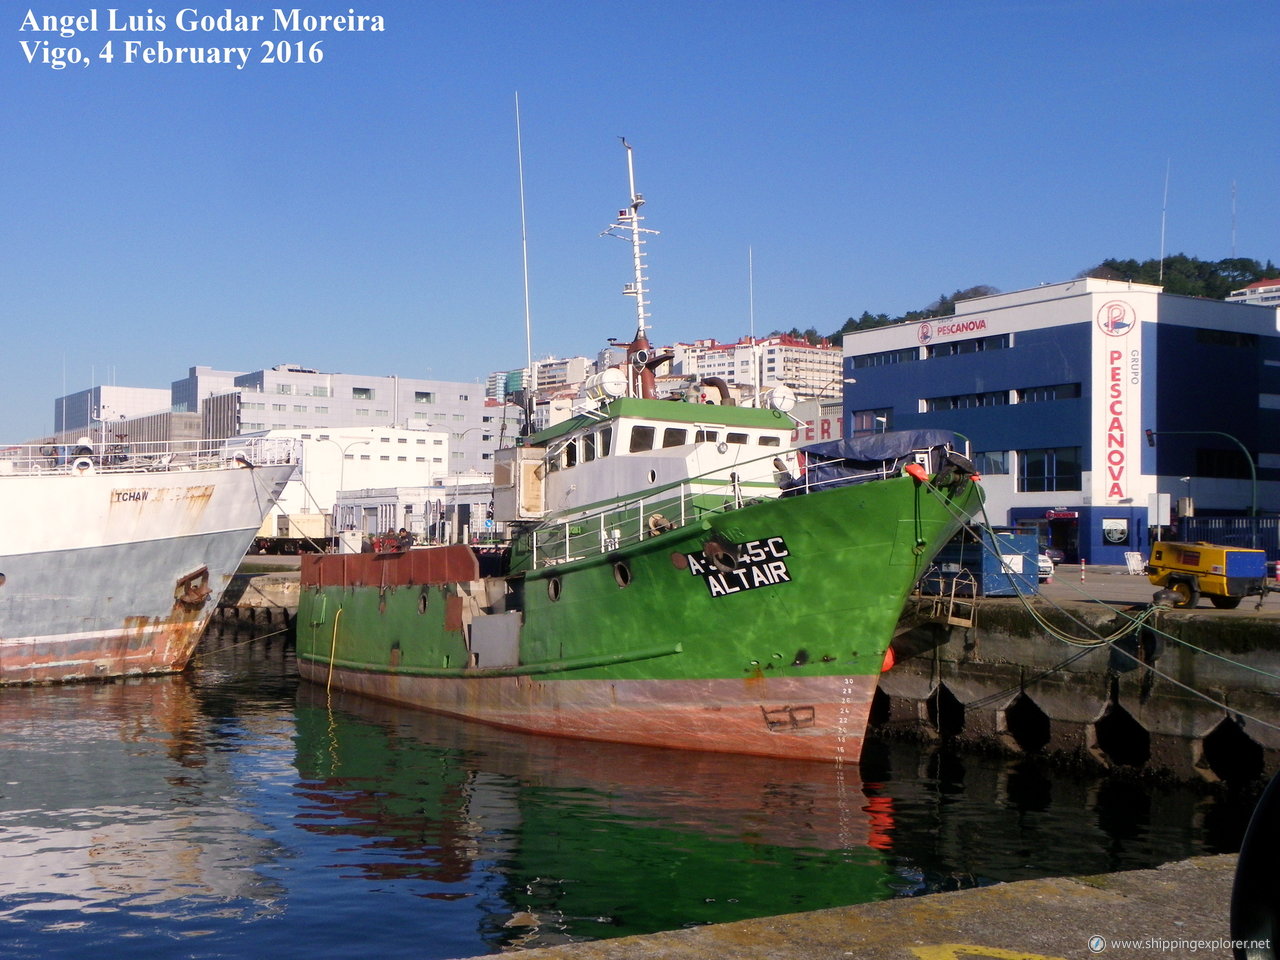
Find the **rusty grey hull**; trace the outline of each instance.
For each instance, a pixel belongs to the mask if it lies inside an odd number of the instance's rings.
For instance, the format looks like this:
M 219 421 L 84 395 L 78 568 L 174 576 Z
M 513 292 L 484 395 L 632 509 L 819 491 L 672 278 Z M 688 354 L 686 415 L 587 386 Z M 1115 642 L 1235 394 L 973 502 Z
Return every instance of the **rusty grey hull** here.
M 299 658 L 300 675 L 320 685 L 528 733 L 653 746 L 765 756 L 856 763 L 860 758 L 870 705 L 877 683 L 877 676 L 690 680 L 542 680 L 530 675 L 500 677 L 438 678 L 356 669 Z
M 69 681 L 128 675 L 177 672 L 184 669 L 221 595 L 244 554 L 253 530 L 232 530 L 119 544 L 0 557 L 0 685 Z

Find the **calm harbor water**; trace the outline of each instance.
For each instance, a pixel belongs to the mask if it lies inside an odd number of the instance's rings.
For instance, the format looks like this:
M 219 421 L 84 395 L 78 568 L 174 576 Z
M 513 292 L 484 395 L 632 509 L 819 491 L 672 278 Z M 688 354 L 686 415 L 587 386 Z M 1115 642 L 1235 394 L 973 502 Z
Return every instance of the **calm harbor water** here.
M 194 669 L 184 676 L 95 685 L 0 689 L 0 954 L 8 959 L 346 957 L 356 951 L 388 960 L 468 957 L 524 947 L 632 934 L 1034 877 L 1140 868 L 1192 855 L 1236 851 L 1254 799 L 1185 788 L 1077 778 L 999 759 L 949 755 L 913 745 L 873 744 L 859 769 L 530 738 L 338 695 L 298 682 L 286 642 L 226 633 L 209 637 Z

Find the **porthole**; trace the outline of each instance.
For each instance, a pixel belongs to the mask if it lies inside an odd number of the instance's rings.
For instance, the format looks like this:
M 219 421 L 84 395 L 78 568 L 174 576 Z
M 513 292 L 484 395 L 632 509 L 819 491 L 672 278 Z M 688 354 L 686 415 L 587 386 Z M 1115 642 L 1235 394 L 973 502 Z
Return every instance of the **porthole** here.
M 560 597 L 561 593 L 561 580 L 557 577 L 553 577 L 548 580 L 547 587 L 548 598 L 553 602 L 557 602 Z
M 629 586 L 632 581 L 632 573 L 628 564 L 622 561 L 614 562 L 613 569 L 613 573 L 615 581 L 621 589 Z
M 655 470 L 649 470 L 647 475 L 649 483 L 655 483 L 657 479 L 657 475 Z
M 0 586 L 4 585 L 6 579 L 4 574 L 0 572 Z
M 424 590 L 420 595 L 417 606 L 419 615 L 427 613 L 429 602 L 429 597 L 428 592 Z

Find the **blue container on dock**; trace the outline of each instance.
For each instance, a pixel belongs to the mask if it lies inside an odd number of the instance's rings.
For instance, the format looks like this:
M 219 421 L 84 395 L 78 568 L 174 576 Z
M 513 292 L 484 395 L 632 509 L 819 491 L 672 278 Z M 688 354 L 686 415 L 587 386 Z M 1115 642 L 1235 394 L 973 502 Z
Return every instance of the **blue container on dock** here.
M 935 557 L 933 565 L 920 580 L 921 592 L 928 595 L 949 594 L 964 596 L 992 596 L 1039 595 L 1038 562 L 1038 537 L 1034 534 L 982 530 L 980 542 L 968 533 L 962 534 L 946 545 Z

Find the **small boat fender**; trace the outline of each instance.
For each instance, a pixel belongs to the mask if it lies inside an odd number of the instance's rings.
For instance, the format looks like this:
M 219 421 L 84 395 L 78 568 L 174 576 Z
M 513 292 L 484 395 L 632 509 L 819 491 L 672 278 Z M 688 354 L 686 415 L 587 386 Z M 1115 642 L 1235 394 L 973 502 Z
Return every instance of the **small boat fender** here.
M 924 483 L 928 481 L 928 475 L 926 470 L 921 464 L 915 463 L 909 463 L 904 467 L 904 472 L 919 482 Z

